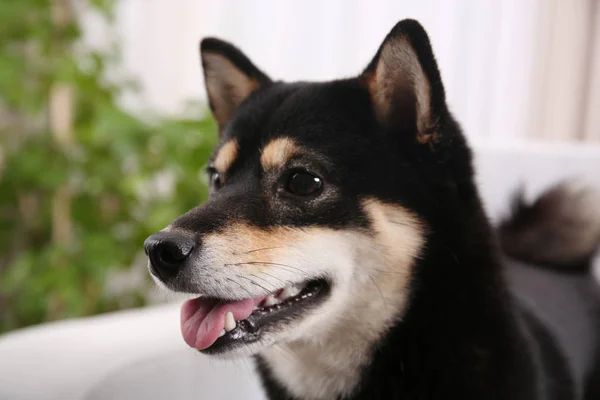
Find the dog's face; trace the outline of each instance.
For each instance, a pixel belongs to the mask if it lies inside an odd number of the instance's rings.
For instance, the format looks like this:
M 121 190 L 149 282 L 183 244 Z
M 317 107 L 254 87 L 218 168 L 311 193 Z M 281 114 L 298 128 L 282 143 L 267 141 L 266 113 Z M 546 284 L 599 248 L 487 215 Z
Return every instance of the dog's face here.
M 446 182 L 450 172 L 435 162 L 446 155 L 443 133 L 445 124 L 455 124 L 447 112 L 438 70 L 425 32 L 415 21 L 403 21 L 392 30 L 365 71 L 355 78 L 324 83 L 285 83 L 272 81 L 233 46 L 213 38 L 203 40 L 201 53 L 210 106 L 219 125 L 220 141 L 207 168 L 211 184 L 210 200 L 186 213 L 144 243 L 155 280 L 170 290 L 198 294 L 200 298 L 186 302 L 182 309 L 182 334 L 189 345 L 210 354 L 252 354 L 272 345 L 302 341 L 326 341 L 329 335 L 376 339 L 401 318 L 409 300 L 415 262 L 427 244 L 429 205 L 450 192 L 431 184 L 431 176 L 443 176 Z

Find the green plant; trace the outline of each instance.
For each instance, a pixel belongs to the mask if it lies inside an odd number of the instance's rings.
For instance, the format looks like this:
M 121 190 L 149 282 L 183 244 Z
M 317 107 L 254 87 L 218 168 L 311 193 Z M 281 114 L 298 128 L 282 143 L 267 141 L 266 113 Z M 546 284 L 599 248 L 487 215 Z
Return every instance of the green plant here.
M 0 3 L 0 183 L 0 332 L 49 320 L 87 315 L 144 304 L 148 287 L 139 285 L 115 297 L 106 293 L 107 276 L 115 271 L 126 271 L 139 261 L 143 240 L 151 233 L 162 228 L 178 215 L 205 200 L 208 190 L 201 171 L 216 141 L 216 127 L 211 119 L 192 120 L 156 118 L 143 120 L 121 109 L 117 101 L 123 90 L 130 89 L 129 82 L 106 81 L 106 70 L 115 60 L 114 54 L 85 48 L 80 40 L 81 34 L 76 18 L 57 18 L 55 7 L 67 7 L 69 2 L 44 0 L 7 0 Z M 65 93 L 70 94 L 62 105 L 72 111 L 66 129 L 49 123 L 57 109 L 48 104 Z M 112 2 L 108 0 L 90 0 L 82 4 L 110 19 Z M 203 109 L 198 107 L 197 114 L 202 115 Z

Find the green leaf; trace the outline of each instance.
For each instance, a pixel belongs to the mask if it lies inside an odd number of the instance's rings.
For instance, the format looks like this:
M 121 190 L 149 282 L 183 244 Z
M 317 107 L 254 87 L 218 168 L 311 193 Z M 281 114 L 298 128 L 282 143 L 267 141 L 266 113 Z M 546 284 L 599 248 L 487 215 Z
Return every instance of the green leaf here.
M 46 321 L 93 314 L 144 304 L 148 289 L 145 282 L 115 297 L 109 297 L 105 288 L 110 271 L 127 271 L 138 259 L 144 238 L 207 198 L 208 189 L 200 174 L 217 140 L 215 121 L 207 117 L 205 105 L 189 102 L 184 118 L 162 118 L 158 115 L 142 116 L 132 114 L 118 106 L 122 94 L 140 89 L 136 79 L 122 70 L 118 45 L 106 51 L 89 48 L 80 39 L 82 29 L 78 21 L 61 30 L 52 24 L 49 0 L 7 0 L 0 2 L 0 104 L 0 292 L 0 332 Z M 59 146 L 48 128 L 48 97 L 51 89 L 58 81 L 70 85 L 75 93 L 73 108 L 72 144 Z M 52 238 L 57 191 L 66 186 L 70 187 L 70 200 L 63 218 L 70 218 L 73 230 L 73 240 L 62 246 Z M 114 15 L 115 0 L 82 0 L 79 5 L 99 14 L 110 24 Z M 157 179 L 169 175 L 172 179 L 172 190 L 159 196 L 155 188 Z

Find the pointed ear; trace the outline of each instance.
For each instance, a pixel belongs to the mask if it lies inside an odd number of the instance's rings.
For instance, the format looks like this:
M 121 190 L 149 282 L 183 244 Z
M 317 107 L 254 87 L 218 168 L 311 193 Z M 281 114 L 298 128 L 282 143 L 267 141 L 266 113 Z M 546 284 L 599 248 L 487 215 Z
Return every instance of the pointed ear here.
M 210 107 L 220 129 L 231 119 L 232 115 L 237 108 L 249 95 L 260 87 L 268 84 L 272 81 L 250 61 L 239 49 L 227 42 L 214 38 L 206 38 L 201 41 L 200 50 L 205 81 Z
M 398 23 L 387 36 L 373 59 L 361 76 L 369 91 L 376 115 L 384 127 L 390 130 L 416 133 L 418 142 L 433 144 L 437 138 L 437 124 L 447 111 L 444 90 L 435 58 L 427 35 L 424 29 L 416 20 L 403 20 Z

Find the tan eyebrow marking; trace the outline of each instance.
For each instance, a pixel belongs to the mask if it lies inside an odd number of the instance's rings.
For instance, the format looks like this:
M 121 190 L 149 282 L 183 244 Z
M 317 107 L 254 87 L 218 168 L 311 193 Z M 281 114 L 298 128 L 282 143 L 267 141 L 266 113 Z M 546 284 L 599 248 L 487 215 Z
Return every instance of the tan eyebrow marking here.
M 219 173 L 224 174 L 228 170 L 235 160 L 237 158 L 239 147 L 237 140 L 234 138 L 225 143 L 219 150 L 216 157 L 214 161 L 214 167 Z
M 285 137 L 274 139 L 270 142 L 267 145 L 263 150 L 261 155 L 260 162 L 264 170 L 272 169 L 283 166 L 292 157 L 300 152 L 300 147 L 295 143 L 293 139 Z

